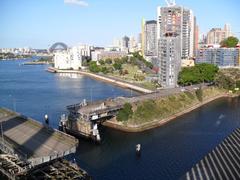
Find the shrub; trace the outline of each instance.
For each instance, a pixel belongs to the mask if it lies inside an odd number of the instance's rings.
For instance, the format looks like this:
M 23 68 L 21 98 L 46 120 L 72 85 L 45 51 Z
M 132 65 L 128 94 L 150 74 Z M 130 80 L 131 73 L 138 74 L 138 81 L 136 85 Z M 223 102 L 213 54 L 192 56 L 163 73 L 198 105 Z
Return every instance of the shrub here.
M 191 99 L 194 99 L 195 97 L 191 92 L 187 91 L 185 93 L 187 96 L 188 97 Z
M 108 69 L 106 67 L 102 67 L 101 70 L 102 73 L 107 74 L 108 73 Z
M 201 88 L 196 90 L 196 95 L 199 101 L 202 102 L 203 98 L 203 92 Z
M 129 103 L 125 103 L 123 107 L 118 113 L 116 119 L 117 117 L 117 121 L 126 121 L 130 118 L 132 117 L 133 113 L 132 109 L 132 105 Z
M 115 62 L 113 65 L 114 69 L 117 70 L 121 70 L 122 68 L 122 64 L 118 62 Z
M 237 81 L 236 82 L 236 88 L 240 88 L 240 80 L 239 80 Z
M 148 101 L 144 101 L 141 105 L 139 105 L 134 113 L 134 114 L 137 119 L 144 120 L 150 120 L 159 113 L 157 113 L 157 104 L 152 100 L 146 100 Z
M 110 64 L 112 64 L 113 60 L 112 62 L 112 59 L 109 58 L 105 60 L 105 63 Z
M 99 60 L 99 64 L 102 65 L 106 64 L 105 63 L 104 60 Z
M 97 62 L 91 61 L 89 64 L 89 70 L 94 73 L 97 73 L 101 71 L 101 68 L 95 63 Z
M 218 87 L 230 90 L 230 89 L 234 89 L 235 83 L 235 82 L 231 77 L 226 74 L 222 72 L 219 72 L 216 77 L 215 80 L 215 82 Z

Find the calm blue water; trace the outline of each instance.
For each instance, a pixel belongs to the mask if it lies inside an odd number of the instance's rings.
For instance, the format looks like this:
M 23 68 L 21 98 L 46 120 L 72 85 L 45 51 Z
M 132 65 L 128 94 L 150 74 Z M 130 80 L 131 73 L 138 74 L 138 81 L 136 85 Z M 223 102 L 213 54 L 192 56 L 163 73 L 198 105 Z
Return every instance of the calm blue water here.
M 178 179 L 206 154 L 211 150 L 236 128 L 240 126 L 240 98 L 223 98 L 204 106 L 173 121 L 161 127 L 141 133 L 125 133 L 102 127 L 103 144 L 96 145 L 81 139 L 75 158 L 82 168 L 86 170 L 96 179 L 160 179 L 167 180 Z M 60 75 L 45 72 L 46 66 L 19 66 L 19 61 L 9 61 L 7 62 L 0 62 L 0 106 L 5 106 L 18 111 L 41 121 L 45 113 L 49 113 L 51 125 L 56 128 L 59 116 L 65 112 L 65 106 L 71 104 L 76 103 L 85 98 L 89 100 L 103 99 L 120 95 L 130 96 L 131 92 L 129 90 L 125 90 L 81 76 L 77 78 L 64 77 Z M 142 144 L 142 156 L 136 159 L 135 152 L 135 146 L 138 142 Z
M 46 72 L 47 66 L 36 65 L 28 66 L 20 65 L 25 61 L 0 61 L 0 106 L 4 106 L 17 111 L 34 118 L 43 121 L 44 114 L 48 113 L 52 127 L 57 127 L 59 118 L 65 111 L 67 105 L 78 103 L 85 99 L 89 101 L 103 99 L 110 97 L 123 96 L 130 96 L 136 94 L 129 90 L 125 90 L 102 82 L 99 82 L 90 78 L 79 75 L 62 74 L 54 74 Z

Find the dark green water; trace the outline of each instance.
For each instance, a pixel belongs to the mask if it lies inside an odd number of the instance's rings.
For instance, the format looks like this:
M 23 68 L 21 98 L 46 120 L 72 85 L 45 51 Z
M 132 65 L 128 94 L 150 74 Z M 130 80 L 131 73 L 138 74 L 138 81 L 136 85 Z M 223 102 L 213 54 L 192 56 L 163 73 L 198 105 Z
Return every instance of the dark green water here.
M 170 179 L 178 179 L 206 154 L 211 150 L 236 128 L 240 126 L 240 98 L 222 98 L 180 117 L 173 121 L 161 127 L 141 133 L 125 133 L 102 127 L 101 132 L 103 140 L 102 145 L 96 145 L 81 139 L 77 153 L 74 157 L 80 165 L 92 175 L 94 179 Z M 106 99 L 104 98 L 119 96 L 131 96 L 130 90 L 125 90 L 81 76 L 75 78 L 65 77 L 56 74 L 52 74 L 45 72 L 46 66 L 19 66 L 19 61 L 9 62 L 0 62 L 0 106 L 4 106 L 18 111 L 26 115 L 42 121 L 45 113 L 49 113 L 51 126 L 56 127 L 58 123 L 58 119 L 61 114 L 65 112 L 65 106 L 71 104 L 76 103 L 85 98 L 89 100 Z M 140 158 L 135 157 L 135 146 L 138 142 L 142 144 L 142 154 Z

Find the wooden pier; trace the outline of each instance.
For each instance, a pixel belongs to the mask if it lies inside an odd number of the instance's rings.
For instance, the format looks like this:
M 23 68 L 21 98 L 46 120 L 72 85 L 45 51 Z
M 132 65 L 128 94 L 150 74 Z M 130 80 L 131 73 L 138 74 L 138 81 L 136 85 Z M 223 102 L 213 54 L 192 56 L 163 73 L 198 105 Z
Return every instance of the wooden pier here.
M 78 140 L 71 136 L 51 128 L 43 125 L 35 120 L 32 119 L 15 112 L 2 108 L 0 110 L 0 132 L 1 130 L 0 147 L 1 151 L 7 154 L 16 155 L 21 159 L 31 162 L 32 167 L 33 166 L 47 162 L 57 158 L 62 157 L 75 152 L 78 144 Z
M 87 172 L 79 168 L 76 164 L 60 158 L 47 163 L 42 164 L 35 167 L 31 169 L 28 168 L 29 164 L 20 160 L 17 158 L 13 156 L 4 154 L 0 154 L 0 166 L 1 164 L 0 172 L 6 176 L 9 179 L 15 180 L 16 179 L 25 179 L 23 180 L 30 179 L 42 180 L 49 179 L 71 179 L 88 180 L 92 178 L 87 174 Z
M 44 125 L 32 119 L 10 110 L 4 108 L 0 108 L 0 172 L 10 179 L 75 179 L 89 179 L 87 173 L 81 169 L 75 164 L 73 165 L 69 162 L 62 159 L 66 156 L 75 152 L 78 145 L 78 140 L 75 138 L 69 135 Z
M 81 169 L 75 164 L 63 159 L 58 159 L 46 164 L 41 165 L 29 171 L 25 174 L 18 176 L 20 180 L 21 179 L 41 180 L 49 179 L 53 179 L 53 180 L 57 179 L 72 180 L 72 179 L 79 180 L 90 180 L 91 178 L 87 173 L 87 172 Z
M 192 180 L 225 180 L 230 179 L 228 180 L 240 179 L 240 128 L 238 128 L 231 134 L 220 144 L 213 150 L 195 165 L 187 172 L 183 178 L 183 179 Z

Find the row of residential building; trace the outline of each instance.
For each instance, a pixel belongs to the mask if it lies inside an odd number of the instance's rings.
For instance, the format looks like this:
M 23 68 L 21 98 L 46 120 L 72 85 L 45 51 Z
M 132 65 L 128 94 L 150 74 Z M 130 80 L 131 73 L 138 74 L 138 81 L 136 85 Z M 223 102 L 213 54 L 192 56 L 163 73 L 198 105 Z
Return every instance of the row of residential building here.
M 221 67 L 226 66 L 239 66 L 239 49 L 235 48 L 217 48 L 213 45 L 219 43 L 226 38 L 232 35 L 230 25 L 226 24 L 224 29 L 214 28 L 207 34 L 207 43 L 211 44 L 211 46 L 216 48 L 199 48 L 199 29 L 197 25 L 196 18 L 194 15 L 192 10 L 181 6 L 176 5 L 174 0 L 165 7 L 157 7 L 157 19 L 148 21 L 143 20 L 142 25 L 142 32 L 137 41 L 134 37 L 130 37 L 125 36 L 119 40 L 115 40 L 112 47 L 104 48 L 95 48 L 88 46 L 77 46 L 61 52 L 56 52 L 54 58 L 56 68 L 63 69 L 79 69 L 83 67 L 84 60 L 89 60 L 98 61 L 101 59 L 114 59 L 127 56 L 129 52 L 133 52 L 141 50 L 143 56 L 154 64 L 159 70 L 159 83 L 166 88 L 177 87 L 178 76 L 182 65 L 186 66 L 190 66 L 194 65 L 194 61 L 188 59 L 193 59 L 195 56 L 195 63 L 208 63 L 215 64 Z
M 240 64 L 240 48 L 202 48 L 197 51 L 195 63 L 196 62 L 197 64 L 202 63 L 207 63 L 216 65 L 220 67 L 232 67 L 239 66 Z
M 148 59 L 152 59 L 159 62 L 153 64 L 158 64 L 159 68 L 159 83 L 164 87 L 173 87 L 177 86 L 178 74 L 181 68 L 181 59 L 188 59 L 194 56 L 194 51 L 197 47 L 197 43 L 198 39 L 196 37 L 198 33 L 195 32 L 198 30 L 196 23 L 196 19 L 193 14 L 192 10 L 176 5 L 174 1 L 166 7 L 157 7 L 157 19 L 148 21 L 143 20 L 142 27 L 142 54 Z
M 25 48 L 0 48 L 0 53 L 11 53 L 17 55 L 35 55 L 39 54 L 40 55 L 49 55 L 49 51 L 46 49 L 34 49 L 27 47 L 23 47 Z
M 158 66 L 159 70 L 159 82 L 162 86 L 168 88 L 177 86 L 178 76 L 181 69 L 181 64 L 186 64 L 186 62 L 191 62 L 190 65 L 195 64 L 189 59 L 196 59 L 195 63 L 203 63 L 203 62 L 215 64 L 219 66 L 239 66 L 239 49 L 227 49 L 221 48 L 207 49 L 209 48 L 199 49 L 199 28 L 196 19 L 192 10 L 181 6 L 176 5 L 175 1 L 173 0 L 165 7 L 157 7 L 157 20 L 142 21 L 142 53 L 146 59 L 150 60 L 154 64 Z M 223 29 L 219 28 L 212 28 L 208 34 L 203 46 L 207 44 L 214 46 L 219 45 L 225 39 L 232 35 L 230 24 L 226 24 Z
M 24 48 L 2 48 L 0 49 L 0 53 L 6 53 L 21 54 L 28 54 L 35 53 L 35 50 L 34 50 L 30 48 L 26 47 Z
M 85 45 L 77 45 L 79 46 L 74 46 L 65 50 L 58 50 L 54 52 L 54 66 L 55 68 L 64 70 L 69 69 L 78 70 L 84 68 L 83 63 L 87 60 L 98 61 L 100 60 L 113 59 L 125 57 L 128 55 L 128 51 L 122 51 L 121 49 L 113 47 L 106 48 L 102 48 Z
M 142 48 L 141 41 L 141 35 L 139 35 L 139 37 L 137 39 L 133 36 L 127 37 L 129 36 L 125 36 L 119 39 L 117 38 L 114 39 L 113 43 L 113 47 L 117 47 L 118 48 L 122 51 L 128 52 L 132 52 L 141 51 L 141 46 Z
M 89 59 L 91 55 L 91 51 L 92 47 L 87 45 L 82 45 L 80 46 L 75 46 L 66 50 L 62 51 L 56 51 L 54 54 L 54 67 L 58 69 L 71 69 L 78 70 L 82 68 L 84 60 Z
M 206 41 L 208 41 L 205 43 L 210 44 L 219 44 L 225 39 L 231 36 L 232 36 L 232 34 L 230 24 L 225 24 L 224 28 L 223 29 L 219 28 L 213 28 L 208 32 Z

